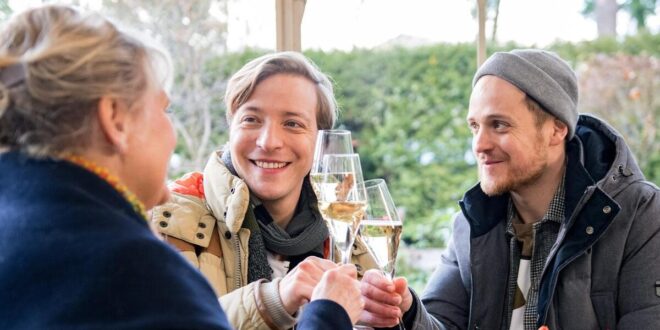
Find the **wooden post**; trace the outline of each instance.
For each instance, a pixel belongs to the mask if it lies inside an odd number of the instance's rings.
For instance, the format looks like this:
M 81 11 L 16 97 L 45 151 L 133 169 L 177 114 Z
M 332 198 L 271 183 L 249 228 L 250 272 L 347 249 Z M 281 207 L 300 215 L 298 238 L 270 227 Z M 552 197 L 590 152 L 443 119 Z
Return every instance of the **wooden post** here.
M 276 0 L 276 24 L 277 28 L 276 49 L 278 51 L 301 51 L 301 25 L 305 7 L 306 0 Z
M 477 48 L 477 69 L 485 62 L 486 58 L 486 36 L 485 25 L 487 14 L 487 0 L 477 0 L 478 23 L 479 25 L 478 31 Z

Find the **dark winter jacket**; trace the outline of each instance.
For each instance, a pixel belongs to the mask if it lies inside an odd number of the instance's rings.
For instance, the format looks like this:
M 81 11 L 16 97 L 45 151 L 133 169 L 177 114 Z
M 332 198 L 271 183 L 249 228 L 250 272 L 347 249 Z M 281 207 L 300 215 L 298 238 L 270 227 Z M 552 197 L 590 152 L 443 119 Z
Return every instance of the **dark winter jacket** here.
M 542 274 L 539 290 L 537 326 L 546 325 L 551 329 L 660 329 L 660 192 L 657 186 L 645 180 L 631 152 L 621 136 L 604 122 L 592 116 L 582 115 L 579 120 L 575 136 L 567 145 L 567 165 L 565 183 L 565 217 Z M 506 216 L 509 196 L 487 197 L 478 185 L 466 193 L 460 203 L 462 211 L 455 218 L 452 238 L 421 299 L 416 301 L 414 315 L 407 315 L 408 319 L 414 319 L 415 329 L 501 329 L 509 323 L 504 319 L 509 271 L 509 243 L 506 233 Z

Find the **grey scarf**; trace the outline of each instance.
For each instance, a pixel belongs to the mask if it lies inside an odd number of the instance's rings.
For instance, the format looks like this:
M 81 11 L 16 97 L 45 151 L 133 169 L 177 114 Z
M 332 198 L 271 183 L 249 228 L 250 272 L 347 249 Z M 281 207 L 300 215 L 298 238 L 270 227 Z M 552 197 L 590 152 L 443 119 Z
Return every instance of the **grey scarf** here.
M 317 201 L 308 179 L 303 182 L 303 188 L 293 217 L 285 229 L 283 229 L 275 224 L 263 205 L 259 205 L 255 206 L 254 210 L 267 249 L 281 255 L 288 256 L 295 256 L 315 252 L 322 255 L 323 251 L 323 243 L 330 233 L 318 210 Z
M 242 227 L 249 229 L 251 233 L 248 244 L 248 248 L 250 252 L 248 260 L 248 279 L 250 283 L 262 278 L 271 279 L 272 271 L 267 261 L 266 249 L 280 255 L 292 257 L 315 254 L 323 256 L 323 244 L 329 235 L 329 231 L 318 210 L 317 200 L 308 179 L 305 179 L 297 206 L 292 219 L 284 230 L 275 224 L 265 208 L 256 197 L 252 196 Z M 222 155 L 222 161 L 232 174 L 237 175 L 232 163 L 230 154 L 227 149 Z

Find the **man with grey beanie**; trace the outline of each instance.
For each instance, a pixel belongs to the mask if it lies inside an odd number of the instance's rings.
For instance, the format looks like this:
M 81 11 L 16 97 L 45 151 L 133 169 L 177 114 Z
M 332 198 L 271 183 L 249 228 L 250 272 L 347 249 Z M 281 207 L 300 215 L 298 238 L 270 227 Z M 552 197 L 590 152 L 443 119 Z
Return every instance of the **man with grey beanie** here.
M 407 287 L 405 279 L 399 278 L 390 281 L 376 272 L 367 272 L 362 281 L 362 292 L 366 303 L 362 321 L 375 327 L 394 326 L 400 318 L 408 329 L 660 329 L 660 216 L 660 190 L 652 183 L 646 181 L 627 145 L 619 133 L 601 119 L 577 112 L 578 92 L 576 75 L 568 64 L 552 52 L 526 49 L 495 53 L 478 70 L 474 77 L 467 122 L 473 134 L 472 150 L 478 162 L 479 183 L 465 193 L 460 203 L 461 211 L 455 216 L 452 237 L 421 298 Z

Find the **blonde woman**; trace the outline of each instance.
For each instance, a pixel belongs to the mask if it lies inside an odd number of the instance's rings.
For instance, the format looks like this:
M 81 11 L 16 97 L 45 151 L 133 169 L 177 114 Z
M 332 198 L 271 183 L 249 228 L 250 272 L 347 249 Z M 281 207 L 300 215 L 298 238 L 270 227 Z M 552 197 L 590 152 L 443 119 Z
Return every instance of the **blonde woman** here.
M 27 11 L 13 18 L 0 34 L 0 302 L 0 329 L 230 329 L 211 286 L 183 258 L 156 237 L 149 228 L 144 210 L 168 199 L 169 193 L 165 181 L 168 160 L 176 142 L 172 125 L 166 113 L 169 102 L 162 67 L 167 57 L 165 53 L 126 32 L 99 15 L 81 13 L 69 7 L 49 6 Z M 301 317 L 302 329 L 349 328 L 362 310 L 355 267 L 343 266 L 327 270 L 311 295 L 312 302 Z

